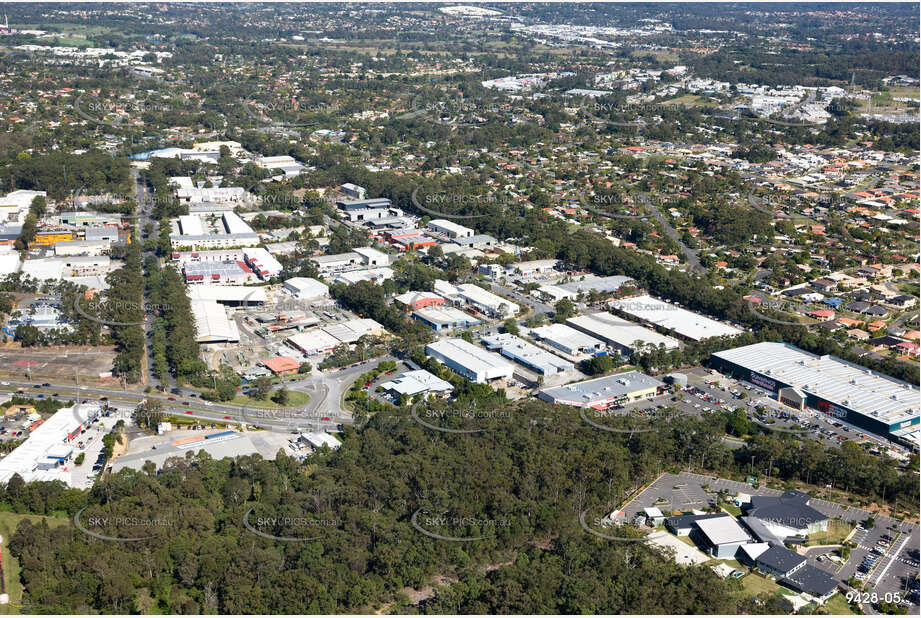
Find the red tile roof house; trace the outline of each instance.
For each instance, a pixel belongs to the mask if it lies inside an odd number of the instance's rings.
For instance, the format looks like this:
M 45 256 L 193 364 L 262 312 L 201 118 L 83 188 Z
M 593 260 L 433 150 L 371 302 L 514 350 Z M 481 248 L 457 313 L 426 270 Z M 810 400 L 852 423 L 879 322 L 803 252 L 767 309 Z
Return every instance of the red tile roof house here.
M 835 318 L 835 312 L 832 310 L 821 309 L 819 310 L 815 310 L 807 313 L 807 316 L 822 320 L 829 320 Z

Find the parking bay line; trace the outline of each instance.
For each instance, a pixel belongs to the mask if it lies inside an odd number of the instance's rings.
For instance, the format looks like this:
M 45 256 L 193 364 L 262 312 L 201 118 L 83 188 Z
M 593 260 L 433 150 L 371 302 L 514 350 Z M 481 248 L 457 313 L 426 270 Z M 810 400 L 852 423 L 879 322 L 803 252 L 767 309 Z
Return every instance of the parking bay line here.
M 895 560 L 896 557 L 899 556 L 903 548 L 910 539 L 910 535 L 906 535 L 906 537 L 894 552 L 887 552 L 886 556 L 890 558 L 890 559 L 879 574 L 877 576 L 876 582 L 873 586 L 878 586 L 880 581 Z

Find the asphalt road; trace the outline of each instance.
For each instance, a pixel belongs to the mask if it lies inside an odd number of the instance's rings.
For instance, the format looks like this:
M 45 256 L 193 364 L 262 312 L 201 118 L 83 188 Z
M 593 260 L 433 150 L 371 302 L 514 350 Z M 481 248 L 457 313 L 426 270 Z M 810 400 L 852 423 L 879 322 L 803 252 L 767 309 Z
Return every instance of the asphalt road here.
M 542 302 L 531 296 L 523 294 L 511 288 L 495 282 L 490 282 L 491 287 L 496 291 L 520 303 L 526 304 L 532 308 L 535 315 L 542 313 L 548 317 L 555 313 L 554 307 Z
M 648 194 L 639 191 L 637 195 L 644 205 L 653 215 L 661 225 L 668 236 L 679 245 L 681 251 L 686 257 L 689 271 L 706 272 L 696 252 L 691 249 L 684 243 L 676 229 L 674 228 L 658 207 L 649 198 Z
M 167 412 L 213 422 L 245 422 L 280 430 L 294 430 L 300 428 L 312 428 L 318 430 L 334 430 L 339 424 L 352 423 L 352 416 L 340 407 L 341 398 L 359 375 L 370 370 L 383 360 L 392 360 L 392 357 L 385 357 L 335 371 L 314 375 L 285 383 L 286 389 L 307 392 L 311 399 L 302 407 L 274 410 L 221 403 L 212 403 L 201 400 L 199 392 L 189 388 L 179 389 L 180 393 L 163 395 L 136 391 L 107 389 L 56 384 L 35 388 L 36 383 L 9 381 L 0 386 L 0 392 L 14 396 L 21 387 L 22 396 L 36 398 L 39 393 L 49 397 L 58 394 L 56 398 L 63 401 L 108 398 L 110 405 L 134 409 L 143 399 L 160 401 Z

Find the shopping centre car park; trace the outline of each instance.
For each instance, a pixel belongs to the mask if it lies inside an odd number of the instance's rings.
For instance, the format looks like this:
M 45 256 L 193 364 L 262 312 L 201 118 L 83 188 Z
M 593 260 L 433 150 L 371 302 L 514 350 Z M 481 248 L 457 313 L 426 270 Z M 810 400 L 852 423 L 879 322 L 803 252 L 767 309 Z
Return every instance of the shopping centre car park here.
M 708 399 L 703 401 L 692 393 L 685 395 L 685 400 L 689 398 L 703 407 L 717 408 L 712 403 L 714 399 L 724 401 L 723 409 L 727 404 L 732 411 L 740 407 L 746 410 L 749 419 L 771 429 L 783 431 L 791 431 L 831 446 L 839 445 L 846 440 L 868 442 L 881 451 L 890 449 L 906 456 L 909 451 L 900 445 L 895 444 L 885 437 L 876 435 L 851 425 L 843 419 L 830 417 L 816 410 L 807 408 L 801 411 L 790 408 L 777 401 L 776 396 L 756 385 L 732 378 L 705 368 L 696 368 L 684 372 L 688 377 L 688 385 L 701 390 Z M 745 393 L 744 399 L 739 399 L 731 392 Z M 758 413 L 758 406 L 764 407 L 764 412 Z
M 837 565 L 825 559 L 817 559 L 834 550 L 814 548 L 807 551 L 808 563 L 832 574 L 837 581 L 845 583 L 858 572 L 865 557 L 873 553 L 874 547 L 879 547 L 878 560 L 864 582 L 882 598 L 887 593 L 898 593 L 900 599 L 907 599 L 909 582 L 918 572 L 918 549 L 921 539 L 918 525 L 899 521 L 882 515 L 873 515 L 867 511 L 819 499 L 812 498 L 808 504 L 831 519 L 839 519 L 858 527 L 870 517 L 875 522 L 871 529 L 857 529 L 851 539 L 857 544 L 844 565 Z M 758 496 L 780 496 L 783 491 L 762 486 L 756 489 L 747 483 L 686 472 L 678 474 L 664 474 L 633 497 L 622 509 L 626 521 L 630 522 L 648 507 L 657 507 L 663 511 L 677 511 L 704 510 L 717 503 L 717 493 L 722 490 L 733 496 L 740 493 Z M 892 540 L 887 547 L 877 545 L 886 535 Z M 917 615 L 919 608 L 916 604 L 909 609 L 909 614 Z

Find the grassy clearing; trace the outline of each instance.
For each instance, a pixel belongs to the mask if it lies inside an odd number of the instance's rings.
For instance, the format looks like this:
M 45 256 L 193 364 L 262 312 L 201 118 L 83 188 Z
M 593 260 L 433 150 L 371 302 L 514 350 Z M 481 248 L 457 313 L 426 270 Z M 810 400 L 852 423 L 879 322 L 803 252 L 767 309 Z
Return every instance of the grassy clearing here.
M 827 531 L 823 531 L 811 534 L 807 538 L 806 545 L 829 545 L 840 544 L 847 536 L 853 530 L 853 526 L 839 519 L 832 519 L 829 522 Z
M 750 573 L 741 579 L 742 587 L 749 596 L 754 597 L 764 593 L 772 596 L 783 589 L 772 579 L 756 573 Z
M 34 522 L 45 520 L 51 528 L 69 524 L 70 519 L 66 517 L 47 517 L 35 515 L 27 515 L 17 514 L 5 511 L 0 511 L 0 534 L 3 538 L 2 547 L 2 560 L 4 572 L 4 581 L 6 590 L 10 597 L 10 604 L 0 606 L 0 615 L 12 615 L 24 613 L 31 613 L 27 608 L 17 607 L 22 597 L 22 588 L 20 582 L 20 566 L 18 562 L 10 553 L 7 546 L 9 540 L 22 520 L 28 519 Z
M 820 611 L 820 613 L 824 613 L 830 615 L 855 615 L 855 614 L 850 605 L 842 594 L 838 593 L 831 597 L 826 603 Z
M 722 509 L 735 517 L 740 517 L 742 514 L 742 510 L 738 507 L 731 503 L 726 502 L 722 502 L 718 504 Z
M 229 402 L 224 402 L 224 405 L 236 405 L 267 409 L 277 409 L 293 407 L 298 407 L 306 404 L 310 398 L 309 394 L 299 391 L 288 390 L 289 397 L 288 402 L 284 405 L 280 405 L 270 400 L 258 400 L 246 395 L 239 394 L 234 399 Z

